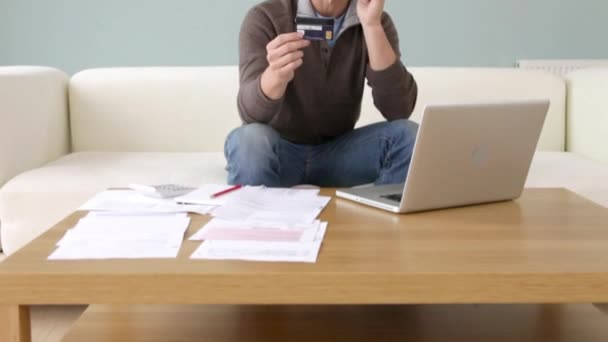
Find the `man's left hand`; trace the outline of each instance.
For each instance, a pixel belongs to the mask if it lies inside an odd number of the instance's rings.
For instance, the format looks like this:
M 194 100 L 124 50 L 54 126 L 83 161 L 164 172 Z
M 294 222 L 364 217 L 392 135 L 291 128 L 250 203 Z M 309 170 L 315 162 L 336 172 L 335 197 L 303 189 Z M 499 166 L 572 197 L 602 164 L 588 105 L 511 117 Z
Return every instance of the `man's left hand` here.
M 362 25 L 365 26 L 372 26 L 381 25 L 381 20 L 384 9 L 385 0 L 358 0 L 357 8 L 357 12 Z

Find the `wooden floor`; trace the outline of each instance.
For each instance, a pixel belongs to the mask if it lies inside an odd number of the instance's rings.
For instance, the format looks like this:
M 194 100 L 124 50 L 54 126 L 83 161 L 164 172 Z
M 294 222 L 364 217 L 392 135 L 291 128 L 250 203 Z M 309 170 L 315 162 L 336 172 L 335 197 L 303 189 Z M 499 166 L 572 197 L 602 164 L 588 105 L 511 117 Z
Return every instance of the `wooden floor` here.
M 523 319 L 529 319 L 531 314 L 540 310 L 539 307 L 533 310 L 531 306 L 520 306 L 507 315 L 508 310 L 500 311 L 507 306 L 469 306 L 463 308 L 463 315 L 459 317 L 447 317 L 446 307 L 437 307 L 427 309 L 440 317 L 444 316 L 444 323 L 452 321 L 452 334 L 454 329 L 465 330 L 472 326 L 477 325 L 478 332 L 483 331 L 484 326 L 487 332 L 491 326 L 486 323 L 489 321 L 495 321 L 503 324 L 507 336 L 522 338 L 522 325 L 517 326 L 518 321 L 521 325 Z M 31 309 L 32 321 L 32 342 L 60 342 L 85 310 L 87 306 L 36 306 Z M 604 327 L 597 328 L 602 322 L 602 318 L 591 305 L 571 305 L 558 310 L 545 308 L 545 321 L 530 320 L 529 324 L 543 329 L 537 330 L 538 338 L 532 338 L 529 334 L 524 341 L 544 341 L 543 336 L 547 337 L 552 336 L 547 329 L 546 320 L 557 319 L 559 315 L 563 317 L 574 314 L 585 316 L 591 319 L 581 326 L 577 326 L 571 322 L 567 322 L 558 328 L 559 330 L 570 331 L 570 333 L 584 334 L 588 341 L 602 341 L 602 332 L 606 332 Z M 168 308 L 159 307 L 147 314 L 149 319 Z M 470 321 L 480 313 L 487 315 L 485 319 L 478 322 Z M 225 310 L 216 307 L 210 309 L 220 313 L 220 317 L 226 314 Z M 370 321 L 364 325 L 380 327 L 382 323 Z M 185 311 L 191 314 L 198 309 L 186 306 Z M 356 310 L 348 310 L 351 316 L 356 314 Z M 432 341 L 436 339 L 428 337 L 424 340 Z M 186 314 L 182 312 L 176 318 L 181 317 Z M 384 313 L 391 311 L 385 307 Z M 604 317 L 608 326 L 608 316 Z M 509 341 L 509 338 L 503 338 L 502 341 Z M 134 310 L 141 309 L 147 307 L 138 307 Z M 291 311 L 285 310 L 287 316 Z M 571 339 L 561 339 L 566 342 Z M 588 328 L 586 332 L 581 329 Z M 427 322 L 430 326 L 433 322 Z M 78 335 L 72 336 L 78 339 Z M 471 316 L 472 312 L 477 314 Z M 516 315 L 512 315 L 515 311 Z
M 87 306 L 37 306 L 31 308 L 32 328 L 32 342 L 60 342 L 72 326 L 85 310 Z
M 225 342 L 258 341 L 318 341 L 362 341 L 471 342 L 493 341 L 534 342 L 540 341 L 553 342 L 603 342 L 608 341 L 608 317 L 591 305 L 483 305 L 377 306 L 143 306 L 102 306 L 90 306 L 63 341 L 66 342 L 110 342 L 221 341 Z
M 562 334 L 561 341 L 574 341 L 582 336 L 585 341 L 604 341 L 608 324 L 608 316 L 597 314 L 600 312 L 590 305 L 570 305 L 555 309 L 558 307 L 510 306 L 461 306 L 461 315 L 450 316 L 447 306 L 429 307 L 425 309 L 418 309 L 417 315 L 411 315 L 423 324 L 416 329 L 419 338 L 424 326 L 438 328 L 442 326 L 442 330 L 428 329 L 431 333 L 450 332 L 457 341 L 469 339 L 472 334 L 486 334 L 500 325 L 505 335 L 499 341 L 541 341 L 550 340 L 557 333 Z M 32 342 L 60 342 L 85 310 L 86 306 L 37 306 L 32 308 Z M 224 322 L 215 330 L 230 331 L 238 336 L 238 329 L 227 329 L 225 318 L 234 308 L 211 307 L 203 310 L 203 307 L 152 307 L 138 306 L 131 309 L 135 311 L 147 310 L 145 323 L 131 317 L 131 329 L 136 328 L 138 324 L 148 324 L 150 320 L 162 318 L 163 313 L 173 310 L 174 317 L 165 320 L 169 323 L 196 314 L 201 314 L 201 310 L 215 313 L 217 317 L 211 322 Z M 373 332 L 385 325 L 387 321 L 382 319 L 397 312 L 394 307 L 375 308 L 377 319 L 361 323 L 358 330 L 368 328 Z M 250 320 L 255 316 L 255 308 L 249 308 L 247 312 L 243 312 L 234 320 L 237 322 L 249 317 L 247 330 L 253 329 L 253 322 L 263 329 L 263 323 Z M 341 310 L 352 318 L 360 315 L 355 308 L 347 309 L 335 308 L 318 317 L 329 321 L 331 313 L 336 314 Z M 286 307 L 281 318 L 283 323 L 295 315 L 293 311 Z M 79 339 L 78 330 L 82 330 L 83 324 L 78 323 L 70 341 Z M 102 318 L 112 308 L 106 307 L 94 313 Z M 258 309 L 258 317 L 269 316 L 269 310 Z M 201 324 L 190 324 L 182 322 L 176 326 L 193 328 Z M 436 316 L 437 322 L 428 321 L 423 317 L 430 314 Z M 107 330 L 96 337 L 101 340 L 113 331 Z M 431 335 L 428 335 L 420 341 L 439 341 Z M 577 323 L 566 318 L 576 316 L 584 320 Z M 170 324 L 159 324 L 158 329 L 167 329 Z M 339 333 L 341 329 L 340 325 L 333 327 L 334 333 Z M 124 308 L 117 313 L 124 319 L 125 312 Z M 304 336 L 317 333 L 309 330 Z M 315 313 L 309 312 L 305 317 L 309 317 Z M 361 334 L 359 340 L 367 335 Z M 403 317 L 403 311 L 399 315 Z

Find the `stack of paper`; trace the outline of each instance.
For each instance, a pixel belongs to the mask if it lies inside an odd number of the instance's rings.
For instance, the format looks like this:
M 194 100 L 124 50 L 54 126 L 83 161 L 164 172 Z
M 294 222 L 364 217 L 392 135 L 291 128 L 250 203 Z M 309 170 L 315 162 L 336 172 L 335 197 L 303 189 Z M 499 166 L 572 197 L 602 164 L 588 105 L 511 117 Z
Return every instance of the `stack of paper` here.
M 331 198 L 327 197 L 318 196 L 318 190 L 271 189 L 263 188 L 248 187 L 239 191 L 238 195 L 229 200 L 222 206 L 211 212 L 214 217 L 230 220 L 240 220 L 270 222 L 297 223 L 310 223 L 314 221 L 329 202 Z
M 195 259 L 268 261 L 301 262 L 315 262 L 327 228 L 327 224 L 316 219 L 323 209 L 330 201 L 329 197 L 318 196 L 318 190 L 273 189 L 261 187 L 247 187 L 235 193 L 220 206 L 211 212 L 215 218 L 193 236 L 190 240 L 205 240 L 203 244 L 191 257 Z
M 79 221 L 77 225 L 66 233 L 55 252 L 50 256 L 49 260 L 115 259 L 175 258 L 178 254 L 186 231 L 191 219 L 185 214 L 158 214 L 136 215 L 120 214 L 116 215 L 106 213 L 100 214 L 92 213 Z
M 210 206 L 215 208 L 209 212 L 215 217 L 231 220 L 249 220 L 274 221 L 296 223 L 301 222 L 312 223 L 331 199 L 328 197 L 318 196 L 319 189 L 292 189 L 257 187 L 245 187 L 222 196 L 214 198 L 212 195 L 228 188 L 228 185 L 209 184 L 202 187 L 192 192 L 174 199 L 175 203 L 184 204 Z
M 254 241 L 296 242 L 312 242 L 323 238 L 325 228 L 327 224 L 317 220 L 311 223 L 290 224 L 279 222 L 233 221 L 218 219 L 214 219 L 189 238 L 195 241 L 212 240 L 231 240 Z
M 275 262 L 296 262 L 315 263 L 322 243 L 321 241 L 301 243 L 285 242 L 255 242 L 233 241 L 213 241 L 205 241 L 201 246 L 192 256 L 193 259 L 222 260 L 239 260 L 252 261 Z
M 206 185 L 184 196 L 167 200 L 148 197 L 131 190 L 114 190 L 100 193 L 79 209 L 92 212 L 70 230 L 60 242 L 57 249 L 48 259 L 55 260 L 163 258 L 173 258 L 177 256 L 190 221 L 185 213 L 190 212 L 202 214 L 210 213 L 215 217 L 190 239 L 204 241 L 199 249 L 191 257 L 195 259 L 306 262 L 315 262 L 327 229 L 327 224 L 316 219 L 331 198 L 319 196 L 319 190 L 272 189 L 263 187 L 245 187 L 216 198 L 211 195 L 227 189 L 227 185 Z

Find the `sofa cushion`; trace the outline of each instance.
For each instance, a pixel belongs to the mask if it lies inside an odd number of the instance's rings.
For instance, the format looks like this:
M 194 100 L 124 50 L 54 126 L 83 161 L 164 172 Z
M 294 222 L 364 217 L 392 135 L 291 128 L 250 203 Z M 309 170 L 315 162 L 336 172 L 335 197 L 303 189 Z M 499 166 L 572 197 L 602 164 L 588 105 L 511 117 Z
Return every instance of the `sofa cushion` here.
M 69 84 L 70 114 L 72 137 L 72 152 L 90 151 L 131 152 L 223 152 L 224 140 L 229 132 L 241 124 L 237 109 L 236 100 L 238 89 L 238 67 L 225 67 L 204 67 L 116 68 L 85 70 L 73 76 Z
M 45 67 L 11 66 L 0 66 L 0 187 L 6 182 L 23 171 L 38 167 L 67 153 L 69 148 L 69 133 L 67 109 L 67 93 L 68 75 L 58 70 Z
M 608 103 L 606 99 L 608 95 L 608 68 L 591 68 L 576 71 L 567 75 L 568 95 L 568 119 L 567 140 L 568 150 L 588 157 L 592 159 L 608 163 L 608 149 L 606 145 L 606 134 L 608 130 Z
M 235 100 L 239 90 L 238 68 L 234 66 L 224 67 L 151 68 L 123 68 L 86 70 L 71 78 L 69 89 L 71 126 L 73 151 L 78 152 L 91 151 L 222 152 L 225 138 L 230 131 L 241 124 Z M 537 99 L 550 99 L 551 105 L 539 143 L 540 150 L 564 151 L 566 123 L 566 88 L 564 80 L 549 73 L 509 68 L 418 68 L 410 69 L 418 83 L 419 91 L 417 104 L 411 119 L 419 122 L 426 105 L 430 104 L 494 102 Z M 366 87 L 361 110 L 360 126 L 384 120 L 374 105 L 370 88 Z
M 549 99 L 551 104 L 538 145 L 538 150 L 565 151 L 566 109 L 566 88 L 564 80 L 552 74 L 540 71 L 505 68 L 420 67 L 409 68 L 418 83 L 419 90 L 417 104 L 411 119 L 419 122 L 427 105 L 465 103 L 478 103 Z M 359 126 L 383 119 L 373 105 L 371 89 L 367 86 L 362 105 L 362 113 Z
M 84 152 L 69 155 L 42 168 L 25 173 L 12 180 L 0 192 L 0 206 L 1 234 L 3 246 L 6 252 L 10 254 L 72 212 L 96 193 L 112 187 L 124 187 L 131 183 L 153 184 L 158 183 L 177 183 L 194 186 L 209 183 L 222 183 L 226 182 L 225 161 L 221 153 L 194 153 L 190 154 L 156 153 L 136 153 Z M 603 205 L 608 207 L 608 166 L 567 153 L 559 152 L 538 152 L 535 156 L 526 187 L 565 187 Z
M 525 187 L 532 188 L 545 188 L 564 187 L 605 207 L 608 207 L 608 164 L 597 162 L 573 153 L 549 152 L 536 153 Z
M 132 183 L 152 184 L 173 183 L 196 186 L 208 183 L 226 183 L 225 159 L 222 153 L 128 153 L 86 152 L 68 155 L 41 168 L 24 173 L 10 181 L 0 192 L 0 234 L 3 250 L 9 254 L 13 252 L 71 213 L 87 200 L 100 191 L 114 187 L 125 187 Z

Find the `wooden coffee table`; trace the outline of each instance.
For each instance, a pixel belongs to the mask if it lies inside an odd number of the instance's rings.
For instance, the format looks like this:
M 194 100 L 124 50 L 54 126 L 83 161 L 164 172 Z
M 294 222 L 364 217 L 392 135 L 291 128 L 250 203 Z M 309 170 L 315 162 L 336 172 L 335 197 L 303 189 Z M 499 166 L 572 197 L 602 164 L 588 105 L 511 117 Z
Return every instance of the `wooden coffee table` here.
M 58 241 L 85 213 L 74 214 L 0 264 L 0 304 L 5 315 L 10 317 L 0 331 L 12 331 L 14 341 L 29 341 L 29 320 L 28 305 L 49 304 L 252 305 L 360 305 L 441 304 L 504 304 L 587 303 L 608 302 L 608 210 L 563 189 L 537 189 L 526 191 L 518 201 L 400 216 L 335 198 L 322 214 L 322 219 L 331 222 L 317 264 L 258 263 L 189 260 L 189 256 L 200 243 L 186 241 L 177 260 L 95 261 L 46 261 Z M 187 235 L 192 234 L 207 221 L 207 217 L 195 216 Z

